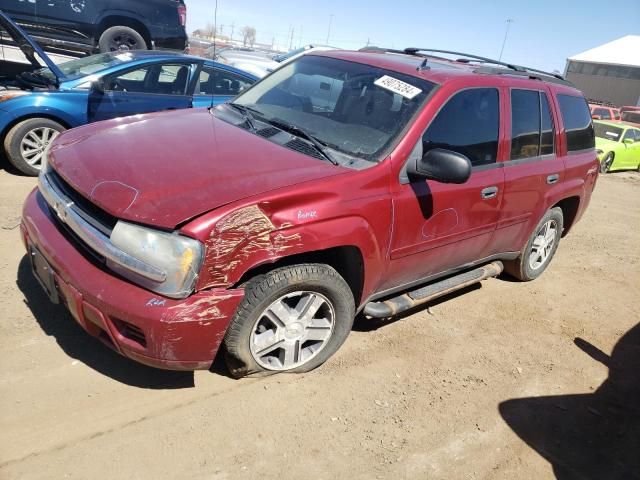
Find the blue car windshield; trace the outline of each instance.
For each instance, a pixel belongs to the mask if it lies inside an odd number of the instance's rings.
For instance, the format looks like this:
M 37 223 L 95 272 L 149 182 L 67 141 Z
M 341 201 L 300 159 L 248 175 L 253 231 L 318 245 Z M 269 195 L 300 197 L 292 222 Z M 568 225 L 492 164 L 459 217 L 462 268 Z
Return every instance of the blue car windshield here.
M 132 55 L 126 52 L 118 53 L 102 53 L 72 60 L 58 64 L 58 68 L 63 72 L 65 81 L 74 80 L 103 70 L 132 60 Z M 38 72 L 54 80 L 54 75 L 48 68 L 44 68 Z

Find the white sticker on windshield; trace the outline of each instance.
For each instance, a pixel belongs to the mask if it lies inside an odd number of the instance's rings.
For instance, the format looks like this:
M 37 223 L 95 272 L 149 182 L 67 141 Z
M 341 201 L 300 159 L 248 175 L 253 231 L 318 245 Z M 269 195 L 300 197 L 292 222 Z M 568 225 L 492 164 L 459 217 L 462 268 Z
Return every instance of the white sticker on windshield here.
M 390 76 L 385 75 L 374 81 L 374 84 L 378 86 L 386 89 L 402 96 L 408 99 L 412 99 L 413 98 L 422 92 L 422 90 L 398 79 L 394 78 Z

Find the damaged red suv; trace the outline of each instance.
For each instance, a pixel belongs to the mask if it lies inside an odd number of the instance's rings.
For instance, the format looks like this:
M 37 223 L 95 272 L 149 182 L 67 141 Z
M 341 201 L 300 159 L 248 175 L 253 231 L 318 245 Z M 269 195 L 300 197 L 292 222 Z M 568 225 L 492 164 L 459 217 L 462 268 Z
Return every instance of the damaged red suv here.
M 231 102 L 214 108 L 133 116 L 81 127 L 63 133 L 53 142 L 37 188 L 26 198 L 21 229 L 35 274 L 53 302 L 63 302 L 81 326 L 120 354 L 149 365 L 171 369 L 207 369 L 222 346 L 232 375 L 282 371 L 305 372 L 325 362 L 344 343 L 357 313 L 384 318 L 505 270 L 523 282 L 537 277 L 548 267 L 560 240 L 586 211 L 599 169 L 589 108 L 581 93 L 559 76 L 455 52 L 455 61 L 442 58 L 447 52 L 417 49 L 360 52 L 335 51 L 309 54 L 266 77 Z

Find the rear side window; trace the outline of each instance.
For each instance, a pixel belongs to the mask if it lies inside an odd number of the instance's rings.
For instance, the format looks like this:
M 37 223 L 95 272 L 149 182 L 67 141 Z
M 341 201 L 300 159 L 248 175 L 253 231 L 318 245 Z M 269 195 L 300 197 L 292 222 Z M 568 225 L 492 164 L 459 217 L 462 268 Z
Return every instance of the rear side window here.
M 434 148 L 442 148 L 452 150 L 465 155 L 469 158 L 473 166 L 483 165 L 495 163 L 497 159 L 499 124 L 499 97 L 498 90 L 493 88 L 477 88 L 462 91 L 454 95 L 441 109 L 423 136 L 423 153 Z
M 568 151 L 576 151 L 594 148 L 595 142 L 594 131 L 588 106 L 584 98 L 575 96 L 560 94 L 557 96 L 564 125 L 567 141 Z
M 538 91 L 514 89 L 511 93 L 511 101 L 512 121 L 511 160 L 535 157 L 554 153 L 554 130 L 546 94 Z

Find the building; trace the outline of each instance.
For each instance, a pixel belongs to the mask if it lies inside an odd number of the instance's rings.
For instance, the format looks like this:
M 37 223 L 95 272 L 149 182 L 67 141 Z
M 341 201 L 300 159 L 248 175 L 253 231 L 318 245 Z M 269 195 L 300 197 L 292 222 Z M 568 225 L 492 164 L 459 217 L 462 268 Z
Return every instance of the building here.
M 633 106 L 640 105 L 640 35 L 629 35 L 568 58 L 564 76 L 583 92 L 588 99 L 612 104 L 618 106 L 629 105 Z

